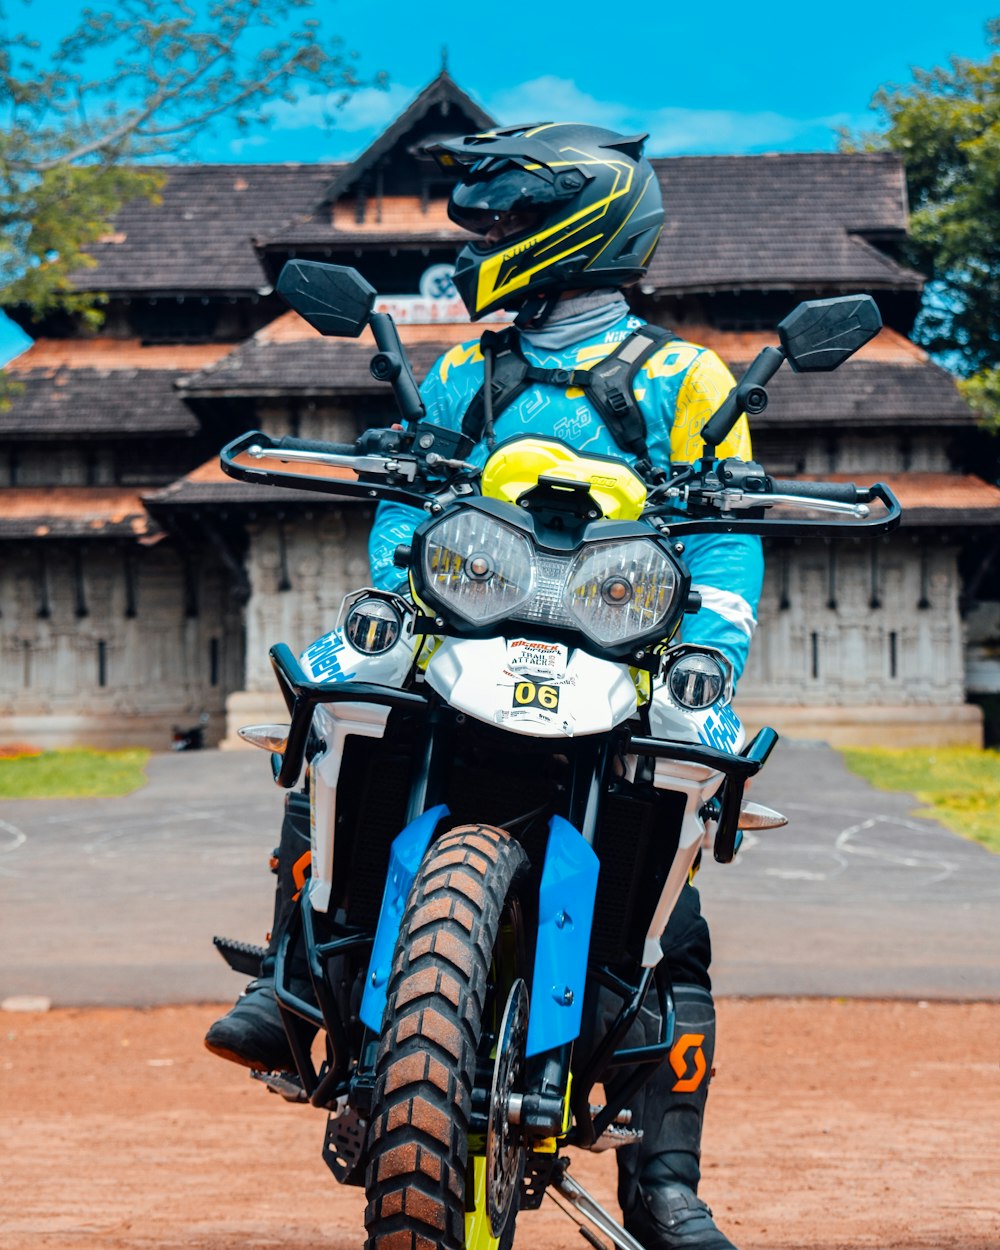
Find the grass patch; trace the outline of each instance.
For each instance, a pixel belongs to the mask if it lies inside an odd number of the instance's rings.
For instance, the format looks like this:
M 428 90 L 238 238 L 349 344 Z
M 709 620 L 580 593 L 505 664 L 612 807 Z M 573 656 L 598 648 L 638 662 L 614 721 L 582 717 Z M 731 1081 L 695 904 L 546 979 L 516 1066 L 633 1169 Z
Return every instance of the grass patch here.
M 912 793 L 926 806 L 916 811 L 915 815 L 936 819 L 954 832 L 978 842 L 995 852 L 1000 852 L 1000 752 L 966 747 L 947 748 L 877 749 L 843 749 L 842 755 L 851 770 L 879 789 Z
M 145 767 L 151 753 L 144 749 L 106 751 L 72 749 L 20 755 L 12 758 L 0 758 L 0 798 L 11 799 L 108 797 L 129 794 L 146 784 Z

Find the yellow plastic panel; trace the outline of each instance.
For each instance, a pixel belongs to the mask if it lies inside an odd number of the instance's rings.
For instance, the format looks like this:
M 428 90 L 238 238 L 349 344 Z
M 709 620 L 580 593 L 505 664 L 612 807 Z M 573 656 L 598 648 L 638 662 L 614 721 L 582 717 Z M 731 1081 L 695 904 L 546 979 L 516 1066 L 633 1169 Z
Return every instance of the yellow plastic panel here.
M 563 444 L 539 438 L 523 438 L 507 444 L 494 452 L 487 462 L 482 475 L 482 491 L 484 496 L 514 503 L 528 490 L 535 486 L 540 476 L 549 476 L 570 482 L 587 483 L 592 497 L 606 518 L 616 520 L 634 520 L 640 518 L 646 499 L 646 487 L 637 474 L 625 463 L 604 458 L 582 456 Z

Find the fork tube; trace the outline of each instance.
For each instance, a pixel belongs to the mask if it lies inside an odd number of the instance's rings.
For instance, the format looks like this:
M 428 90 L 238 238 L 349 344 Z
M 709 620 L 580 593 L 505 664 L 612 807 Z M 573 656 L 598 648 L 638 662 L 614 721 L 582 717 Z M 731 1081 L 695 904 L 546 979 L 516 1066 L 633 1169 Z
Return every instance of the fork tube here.
M 409 796 L 406 819 L 407 825 L 442 800 L 440 796 L 443 791 L 446 762 L 450 759 L 454 726 L 449 713 L 440 707 L 432 707 L 426 722 L 426 737 L 421 755 L 417 762 Z
M 603 739 L 596 743 L 588 743 L 576 748 L 570 786 L 568 819 L 591 846 L 595 844 L 609 743 Z

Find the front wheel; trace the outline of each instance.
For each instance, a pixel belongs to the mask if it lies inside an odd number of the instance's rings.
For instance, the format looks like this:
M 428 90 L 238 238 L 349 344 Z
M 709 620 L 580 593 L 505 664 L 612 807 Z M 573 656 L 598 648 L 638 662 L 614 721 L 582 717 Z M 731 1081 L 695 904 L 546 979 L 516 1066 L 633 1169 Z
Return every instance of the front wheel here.
M 452 830 L 433 844 L 417 874 L 402 922 L 388 993 L 377 1062 L 366 1181 L 368 1250 L 487 1250 L 512 1243 L 518 1186 L 511 1187 L 509 1215 L 499 1238 L 493 1233 L 485 1199 L 487 1161 L 481 1144 L 470 1150 L 472 1095 L 477 1073 L 492 1061 L 508 998 L 525 972 L 524 927 L 517 895 L 517 878 L 527 859 L 520 845 L 500 829 L 472 824 Z

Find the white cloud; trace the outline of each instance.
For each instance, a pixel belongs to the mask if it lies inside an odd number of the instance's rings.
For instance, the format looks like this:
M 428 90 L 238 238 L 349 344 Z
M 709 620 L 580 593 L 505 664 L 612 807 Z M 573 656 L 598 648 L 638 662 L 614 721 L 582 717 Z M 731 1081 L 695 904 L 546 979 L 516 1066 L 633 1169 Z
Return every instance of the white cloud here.
M 386 90 L 364 88 L 357 90 L 341 104 L 341 92 L 305 95 L 295 102 L 277 101 L 267 107 L 272 129 L 289 131 L 332 127 L 339 131 L 351 133 L 372 130 L 384 130 L 407 106 L 417 93 L 413 88 L 395 82 Z
M 580 89 L 572 80 L 546 75 L 494 94 L 486 103 L 487 110 L 503 124 L 566 120 L 617 129 L 626 128 L 630 111 L 627 106 L 599 100 Z
M 735 153 L 772 147 L 819 146 L 830 132 L 850 121 L 846 115 L 815 118 L 801 118 L 770 112 L 739 112 L 731 110 L 700 110 L 677 108 L 666 108 L 652 112 L 645 126 L 650 132 L 649 150 L 651 154 L 708 153 Z
M 504 124 L 551 120 L 570 120 L 626 132 L 650 132 L 647 153 L 654 156 L 701 153 L 734 153 L 772 148 L 830 147 L 829 132 L 842 126 L 857 130 L 865 121 L 845 114 L 805 119 L 773 112 L 748 112 L 670 107 L 645 111 L 622 103 L 598 99 L 570 80 L 548 74 L 494 94 L 486 103 L 487 109 Z

